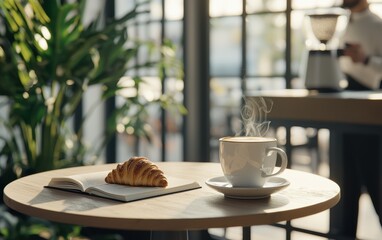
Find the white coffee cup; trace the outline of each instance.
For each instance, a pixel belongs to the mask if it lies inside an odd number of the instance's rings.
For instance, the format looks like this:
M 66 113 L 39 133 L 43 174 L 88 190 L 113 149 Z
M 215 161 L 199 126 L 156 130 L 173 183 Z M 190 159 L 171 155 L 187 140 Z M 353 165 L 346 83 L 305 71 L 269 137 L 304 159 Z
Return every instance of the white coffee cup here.
M 219 157 L 222 169 L 227 181 L 231 183 L 233 187 L 262 187 L 266 182 L 269 177 L 277 175 L 283 172 L 287 166 L 288 161 L 286 153 L 282 149 L 277 147 L 277 141 L 275 138 L 261 137 L 224 137 L 219 139 Z M 277 172 L 273 172 L 276 164 L 277 154 L 279 154 L 282 162 L 280 167 Z

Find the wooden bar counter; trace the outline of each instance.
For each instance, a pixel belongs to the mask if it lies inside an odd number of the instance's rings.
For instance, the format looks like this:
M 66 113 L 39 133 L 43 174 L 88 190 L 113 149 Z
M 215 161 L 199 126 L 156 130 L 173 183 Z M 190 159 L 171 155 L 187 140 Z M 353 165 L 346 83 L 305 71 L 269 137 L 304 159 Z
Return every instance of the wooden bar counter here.
M 336 123 L 341 124 L 352 124 L 374 126 L 382 126 L 382 92 L 358 91 L 356 92 L 350 91 L 334 93 L 319 93 L 316 91 L 310 91 L 302 89 L 293 89 L 289 90 L 263 91 L 250 93 L 247 97 L 256 97 L 260 96 L 269 99 L 273 102 L 272 110 L 268 116 L 271 120 L 277 120 L 296 123 L 297 122 L 301 123 L 305 122 L 316 123 L 323 125 Z

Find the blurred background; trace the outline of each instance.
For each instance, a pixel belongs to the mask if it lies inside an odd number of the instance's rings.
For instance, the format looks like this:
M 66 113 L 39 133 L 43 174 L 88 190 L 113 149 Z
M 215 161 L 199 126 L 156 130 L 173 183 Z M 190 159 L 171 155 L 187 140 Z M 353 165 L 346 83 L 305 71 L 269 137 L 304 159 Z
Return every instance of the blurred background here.
M 150 138 L 137 136 L 134 128 L 121 124 L 116 126 L 117 133 L 112 139 L 97 162 L 102 163 L 122 162 L 135 155 L 143 155 L 154 161 L 209 161 L 218 162 L 218 139 L 223 136 L 234 135 L 240 130 L 241 122 L 240 112 L 243 104 L 243 97 L 252 91 L 297 88 L 304 88 L 304 82 L 301 76 L 301 66 L 306 48 L 303 21 L 306 11 L 321 9 L 330 9 L 341 5 L 342 0 L 147 0 L 101 0 L 87 2 L 84 20 L 85 25 L 97 16 L 100 11 L 110 17 L 121 17 L 142 2 L 148 2 L 146 9 L 150 12 L 138 16 L 128 23 L 128 37 L 163 44 L 168 38 L 175 47 L 174 55 L 183 64 L 184 78 L 173 72 L 160 73 L 157 68 L 145 67 L 135 70 L 146 80 L 140 89 L 140 94 L 149 101 L 164 93 L 174 92 L 174 98 L 185 105 L 189 113 L 184 115 L 174 111 L 165 110 L 158 106 L 151 106 L 147 109 L 149 121 L 142 126 L 149 134 Z M 329 130 L 325 129 L 302 128 L 296 125 L 290 129 L 291 135 L 290 143 L 294 146 L 291 154 L 292 168 L 315 173 L 328 177 L 329 173 L 328 164 Z M 329 229 L 329 211 L 288 223 L 303 231 L 294 231 L 288 236 L 283 228 L 272 226 L 253 226 L 252 234 L 255 239 L 327 239 L 325 235 Z M 84 131 L 83 140 L 89 145 L 94 145 L 103 133 L 106 125 L 105 117 L 111 109 L 123 103 L 124 97 L 116 97 L 113 102 L 94 106 L 101 96 L 101 89 L 97 86 L 92 86 L 86 92 L 81 107 L 83 112 L 92 112 Z M 359 226 L 357 236 L 361 239 L 382 239 L 382 231 L 367 194 L 364 194 L 361 199 Z M 210 233 L 221 238 L 241 239 L 241 227 L 227 229 L 209 229 Z M 280 147 L 286 143 L 287 129 L 280 127 L 274 128 L 271 123 L 267 134 L 277 137 Z M 151 57 L 149 48 L 140 48 L 136 62 L 147 62 Z M 382 0 L 369 0 L 371 10 L 382 17 Z M 128 71 L 120 84 L 127 87 L 123 94 L 135 94 L 128 91 L 133 73 Z M 314 145 L 310 144 L 314 138 Z

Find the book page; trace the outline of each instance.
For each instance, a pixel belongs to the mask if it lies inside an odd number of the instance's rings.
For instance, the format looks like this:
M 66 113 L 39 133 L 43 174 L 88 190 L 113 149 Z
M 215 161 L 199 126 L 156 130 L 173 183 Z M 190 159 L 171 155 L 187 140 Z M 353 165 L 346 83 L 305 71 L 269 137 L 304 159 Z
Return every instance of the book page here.
M 101 171 L 103 172 L 98 172 L 82 174 L 73 175 L 62 177 L 58 177 L 52 178 L 48 185 L 50 187 L 60 188 L 64 189 L 68 189 L 77 190 L 85 192 L 87 188 L 100 185 L 105 184 L 105 180 L 104 180 L 107 175 L 109 171 Z

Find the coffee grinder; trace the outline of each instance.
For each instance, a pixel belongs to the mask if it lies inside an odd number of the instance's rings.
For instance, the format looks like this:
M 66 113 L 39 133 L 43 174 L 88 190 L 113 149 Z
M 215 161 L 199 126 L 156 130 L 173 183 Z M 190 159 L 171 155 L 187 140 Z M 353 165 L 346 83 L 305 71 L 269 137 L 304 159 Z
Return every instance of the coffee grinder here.
M 345 78 L 339 67 L 338 57 L 344 52 L 340 48 L 340 38 L 344 33 L 348 19 L 348 11 L 341 9 L 335 9 L 328 11 L 317 11 L 306 14 L 305 19 L 306 40 L 305 44 L 307 49 L 304 63 L 302 76 L 305 81 L 305 87 L 310 90 L 317 90 L 321 92 L 334 92 L 342 90 Z

